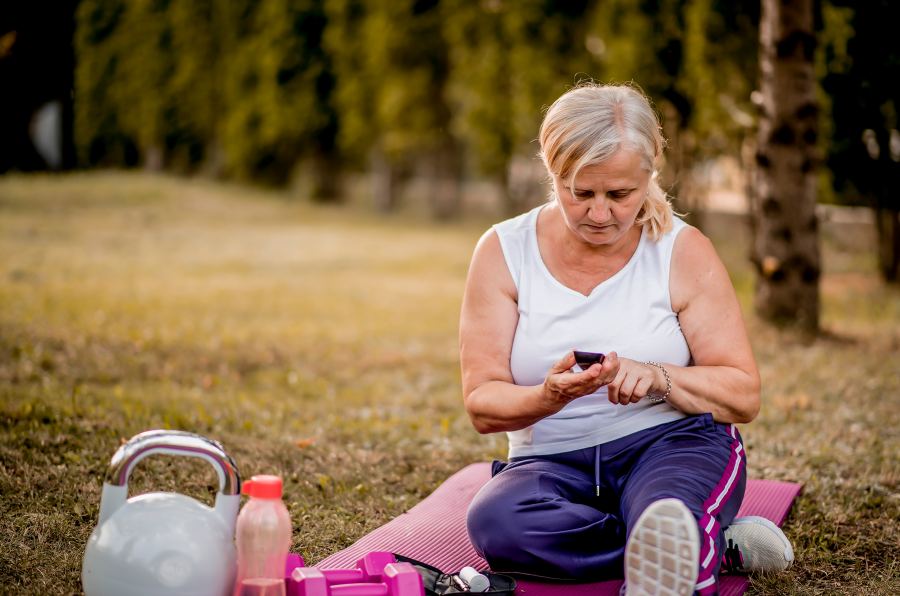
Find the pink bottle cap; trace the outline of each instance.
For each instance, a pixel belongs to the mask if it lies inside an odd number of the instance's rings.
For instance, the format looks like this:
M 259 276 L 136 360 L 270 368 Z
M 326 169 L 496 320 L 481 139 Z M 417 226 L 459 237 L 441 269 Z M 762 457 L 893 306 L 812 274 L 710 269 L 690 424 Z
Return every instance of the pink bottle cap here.
M 274 499 L 280 499 L 282 496 L 282 480 L 279 476 L 269 475 L 254 475 L 250 480 L 245 482 L 242 486 L 241 493 L 249 496 L 253 498 Z

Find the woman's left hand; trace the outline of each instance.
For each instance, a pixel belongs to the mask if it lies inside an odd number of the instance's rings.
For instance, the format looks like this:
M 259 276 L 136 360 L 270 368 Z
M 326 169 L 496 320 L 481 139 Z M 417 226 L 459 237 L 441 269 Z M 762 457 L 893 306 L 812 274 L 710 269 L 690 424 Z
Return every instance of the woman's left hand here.
M 611 403 L 625 405 L 638 402 L 652 393 L 665 393 L 666 383 L 662 373 L 658 367 L 626 358 L 618 358 L 619 366 L 614 379 L 607 386 L 608 398 Z

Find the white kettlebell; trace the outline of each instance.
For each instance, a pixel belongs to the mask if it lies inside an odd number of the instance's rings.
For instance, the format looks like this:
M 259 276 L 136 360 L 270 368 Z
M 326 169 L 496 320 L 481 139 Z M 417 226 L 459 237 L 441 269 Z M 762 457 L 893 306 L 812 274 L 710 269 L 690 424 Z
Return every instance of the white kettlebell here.
M 118 449 L 112 458 L 102 490 L 98 524 L 89 538 L 83 560 L 82 581 L 86 596 L 226 595 L 231 595 L 236 569 L 236 557 L 234 541 L 235 524 L 240 502 L 240 478 L 235 464 L 218 442 L 188 432 L 156 430 L 138 434 Z M 213 508 L 179 493 L 147 493 L 128 499 L 128 478 L 135 465 L 146 456 L 162 454 L 198 457 L 209 461 L 218 472 L 219 490 Z

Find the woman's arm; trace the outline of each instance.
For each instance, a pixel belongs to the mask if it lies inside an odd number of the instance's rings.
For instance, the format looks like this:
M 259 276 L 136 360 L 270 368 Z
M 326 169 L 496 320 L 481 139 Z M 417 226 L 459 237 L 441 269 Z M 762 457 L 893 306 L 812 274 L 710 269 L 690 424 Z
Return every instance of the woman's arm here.
M 481 433 L 519 430 L 557 412 L 573 399 L 592 393 L 603 383 L 612 379 L 611 365 L 595 365 L 581 374 L 568 372 L 575 363 L 573 354 L 569 353 L 553 367 L 542 385 L 520 386 L 514 384 L 510 368 L 510 357 L 514 335 L 518 321 L 517 290 L 504 259 L 498 236 L 495 231 L 489 231 L 481 239 L 476 247 L 469 270 L 460 318 L 460 354 L 464 403 L 474 427 Z
M 670 291 L 673 310 L 678 314 L 679 322 L 692 354 L 693 366 L 683 367 L 663 363 L 671 379 L 671 391 L 668 401 L 674 407 L 688 414 L 711 413 L 718 422 L 747 423 L 755 418 L 760 408 L 760 379 L 735 292 L 727 272 L 710 241 L 696 228 L 687 228 L 679 234 L 674 248 L 670 278 Z M 668 386 L 663 372 L 656 367 L 620 358 L 621 366 L 616 378 L 608 387 L 610 400 L 614 403 L 632 403 L 651 393 L 663 394 Z

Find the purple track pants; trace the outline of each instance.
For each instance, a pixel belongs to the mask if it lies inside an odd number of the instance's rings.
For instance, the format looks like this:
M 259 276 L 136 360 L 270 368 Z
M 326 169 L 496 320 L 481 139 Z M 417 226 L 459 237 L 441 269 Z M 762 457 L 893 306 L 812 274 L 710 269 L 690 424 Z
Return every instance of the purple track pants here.
M 468 510 L 467 523 L 469 536 L 477 552 L 487 560 L 493 570 L 547 578 L 592 581 L 623 577 L 625 543 L 631 528 L 645 508 L 656 500 L 673 497 L 682 500 L 697 518 L 701 543 L 697 591 L 703 595 L 717 592 L 718 573 L 724 549 L 724 529 L 734 519 L 743 498 L 746 482 L 745 453 L 740 435 L 734 425 L 716 423 L 708 413 L 653 427 L 598 446 L 559 454 L 512 458 L 508 463 L 494 462 L 492 479 L 477 493 Z

